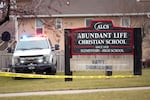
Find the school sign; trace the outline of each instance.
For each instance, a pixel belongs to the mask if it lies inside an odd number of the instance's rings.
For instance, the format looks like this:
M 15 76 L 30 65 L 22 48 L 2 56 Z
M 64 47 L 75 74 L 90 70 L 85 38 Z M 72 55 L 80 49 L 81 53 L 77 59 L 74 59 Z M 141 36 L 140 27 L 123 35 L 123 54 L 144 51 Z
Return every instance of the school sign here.
M 133 30 L 132 28 L 128 28 L 114 27 L 111 21 L 100 21 L 102 22 L 93 21 L 92 26 L 87 28 L 75 29 L 74 28 L 71 32 L 72 41 L 71 39 L 72 47 L 72 55 L 83 55 L 106 54 L 133 54 Z
M 113 66 L 117 65 L 118 66 L 120 65 L 121 69 L 122 62 L 127 63 L 131 65 L 128 66 L 132 69 L 133 67 L 133 71 L 134 75 L 140 75 L 142 74 L 141 70 L 142 66 L 141 64 L 142 54 L 142 47 L 141 45 L 142 43 L 141 28 L 134 28 L 122 27 L 118 27 L 114 26 L 111 20 L 94 20 L 91 22 L 91 26 L 82 28 L 69 29 L 65 29 L 65 55 L 65 75 L 72 75 L 72 73 L 70 70 L 70 58 L 73 58 L 71 57 L 80 55 L 79 56 L 85 58 L 82 56 L 86 56 L 92 57 L 90 56 L 99 57 L 91 64 L 88 65 L 90 65 L 94 64 L 93 67 L 95 67 L 95 63 L 94 62 L 97 62 L 99 59 L 100 63 L 102 60 L 104 63 L 99 65 L 105 66 L 107 67 L 108 65 L 113 67 Z M 124 57 L 124 56 L 130 59 L 130 62 L 124 61 L 119 59 L 119 57 Z M 121 61 L 114 61 L 115 60 L 113 57 Z M 112 62 L 114 62 L 112 61 L 117 62 L 116 64 L 109 63 Z M 89 63 L 86 59 L 86 64 Z M 110 58 L 112 59 L 107 59 L 107 57 Z M 134 63 L 132 64 L 129 63 Z

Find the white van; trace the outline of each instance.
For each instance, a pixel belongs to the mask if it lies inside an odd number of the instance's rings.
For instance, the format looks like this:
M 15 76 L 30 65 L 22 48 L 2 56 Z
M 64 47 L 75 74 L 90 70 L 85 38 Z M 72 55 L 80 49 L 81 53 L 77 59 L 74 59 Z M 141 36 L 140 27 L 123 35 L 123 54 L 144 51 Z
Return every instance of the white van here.
M 53 74 L 53 76 L 56 72 L 57 61 L 56 58 L 56 50 L 60 49 L 58 45 L 55 45 L 55 47 L 52 47 L 52 45 L 49 39 L 45 37 L 24 37 L 26 38 L 22 38 L 16 45 L 16 47 L 13 54 L 12 60 L 12 64 L 11 71 L 17 73 L 30 73 L 34 72 L 38 74 L 51 74 L 49 75 Z

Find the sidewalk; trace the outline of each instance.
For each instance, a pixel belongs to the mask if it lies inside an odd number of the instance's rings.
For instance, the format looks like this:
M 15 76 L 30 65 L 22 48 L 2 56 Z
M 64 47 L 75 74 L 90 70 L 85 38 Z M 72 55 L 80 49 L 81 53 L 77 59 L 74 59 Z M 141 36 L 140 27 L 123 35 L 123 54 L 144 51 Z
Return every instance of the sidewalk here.
M 140 90 L 150 90 L 150 87 L 131 87 L 129 88 L 116 88 L 102 89 L 94 89 L 80 90 L 70 90 L 56 91 L 46 91 L 34 92 L 30 92 L 16 93 L 12 93 L 0 94 L 0 97 L 8 97 L 23 96 L 27 96 L 38 95 L 36 96 L 41 95 L 54 95 L 69 94 L 74 94 L 87 93 L 98 92 L 102 92 L 117 91 L 125 91 Z

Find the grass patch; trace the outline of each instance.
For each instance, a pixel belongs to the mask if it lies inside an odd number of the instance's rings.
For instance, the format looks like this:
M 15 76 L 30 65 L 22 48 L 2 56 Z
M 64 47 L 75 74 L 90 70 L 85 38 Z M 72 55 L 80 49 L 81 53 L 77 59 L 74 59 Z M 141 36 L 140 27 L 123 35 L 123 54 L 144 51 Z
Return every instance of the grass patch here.
M 127 91 L 111 92 L 101 92 L 91 93 L 77 94 L 61 95 L 54 95 L 38 96 L 34 96 L 18 97 L 8 97 L 0 98 L 2 100 L 149 100 L 150 96 L 150 91 L 148 90 L 141 90 L 137 91 L 133 90 L 135 91 Z
M 129 78 L 111 79 L 73 79 L 73 81 L 71 82 L 65 82 L 64 79 L 30 79 L 14 80 L 10 78 L 4 77 L 0 77 L 0 93 L 4 93 L 19 92 L 36 91 L 41 91 L 58 90 L 65 90 L 70 89 L 68 90 L 75 89 L 88 89 L 101 88 L 105 88 L 122 87 L 131 87 L 146 86 L 150 86 L 150 77 L 149 79 L 150 73 L 150 69 L 145 69 L 147 70 L 143 70 L 143 75 L 138 77 L 133 78 Z M 97 71 L 94 72 L 74 72 L 74 75 L 103 75 L 105 74 Z M 63 73 L 58 73 L 61 74 Z M 117 74 L 119 73 L 114 73 Z

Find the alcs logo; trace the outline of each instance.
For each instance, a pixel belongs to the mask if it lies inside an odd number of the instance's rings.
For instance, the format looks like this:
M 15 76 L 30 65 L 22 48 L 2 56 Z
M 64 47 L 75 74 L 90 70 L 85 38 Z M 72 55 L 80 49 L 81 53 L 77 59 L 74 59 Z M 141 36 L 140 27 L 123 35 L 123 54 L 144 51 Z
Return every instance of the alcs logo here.
M 94 28 L 96 30 L 109 29 L 110 29 L 110 25 L 105 23 L 99 22 L 97 23 L 95 23 Z

